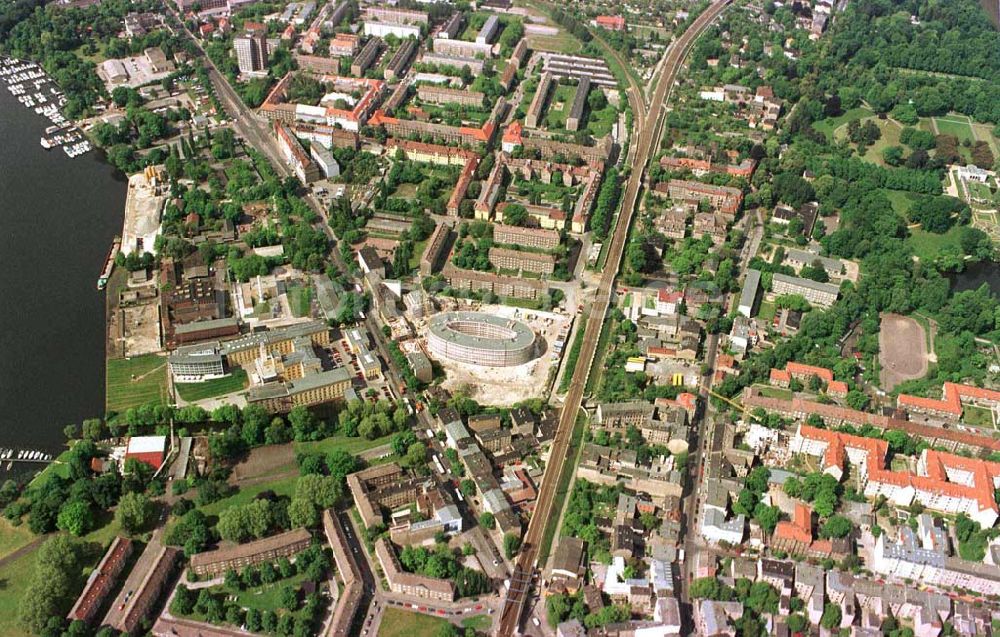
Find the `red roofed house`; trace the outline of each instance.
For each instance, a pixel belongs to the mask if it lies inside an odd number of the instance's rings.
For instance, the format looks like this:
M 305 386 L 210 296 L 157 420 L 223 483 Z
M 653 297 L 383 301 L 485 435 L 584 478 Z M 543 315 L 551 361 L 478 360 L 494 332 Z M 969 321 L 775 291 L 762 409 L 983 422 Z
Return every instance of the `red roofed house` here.
M 797 502 L 792 520 L 788 521 L 780 521 L 776 526 L 771 539 L 770 547 L 774 550 L 779 550 L 791 554 L 803 555 L 813 541 L 812 526 L 812 512 L 809 506 Z
M 943 386 L 943 396 L 941 400 L 903 394 L 899 394 L 897 402 L 898 407 L 904 408 L 909 412 L 954 419 L 960 418 L 963 412 L 963 405 L 968 404 L 995 409 L 1000 405 L 1000 392 L 989 390 L 968 385 L 946 382 Z
M 135 459 L 148 465 L 155 470 L 159 469 L 165 459 L 167 444 L 167 440 L 166 436 L 140 436 L 129 438 L 126 449 L 125 460 L 131 459 Z
M 826 393 L 832 396 L 845 397 L 849 389 L 845 382 L 834 380 L 832 371 L 825 368 L 793 362 L 788 362 L 784 370 L 772 368 L 769 381 L 772 386 L 789 387 L 792 378 L 806 384 L 813 376 L 817 377 L 826 384 Z
M 620 16 L 606 16 L 602 15 L 596 17 L 595 22 L 597 26 L 610 30 L 617 31 L 621 31 L 625 30 L 626 25 L 624 17 Z
M 678 395 L 676 399 L 672 400 L 667 398 L 657 398 L 654 402 L 655 406 L 660 407 L 670 407 L 668 408 L 678 407 L 684 409 L 688 414 L 689 418 L 693 419 L 697 408 L 697 396 L 691 393 L 685 392 Z
M 502 137 L 502 149 L 504 152 L 511 153 L 518 147 L 522 146 L 522 127 L 520 123 L 515 121 L 506 128 Z
M 909 506 L 917 501 L 928 509 L 951 514 L 965 513 L 984 528 L 991 528 L 1000 516 L 1000 509 L 994 497 L 994 490 L 1000 487 L 1000 464 L 926 449 L 918 459 L 916 474 L 906 471 L 892 471 L 886 468 L 887 444 L 884 440 L 844 434 L 801 424 L 789 445 L 790 451 L 822 457 L 821 469 L 838 480 L 842 479 L 846 459 L 857 469 L 859 483 L 866 497 L 885 496 L 894 506 Z

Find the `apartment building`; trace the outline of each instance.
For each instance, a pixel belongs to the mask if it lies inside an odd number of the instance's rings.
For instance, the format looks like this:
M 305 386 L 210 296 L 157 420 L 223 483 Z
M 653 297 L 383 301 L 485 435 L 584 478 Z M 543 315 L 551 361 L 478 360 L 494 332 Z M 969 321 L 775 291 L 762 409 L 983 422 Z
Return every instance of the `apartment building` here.
M 289 557 L 295 555 L 310 546 L 312 536 L 306 529 L 300 528 L 236 546 L 199 553 L 191 557 L 190 566 L 193 572 L 200 576 L 219 576 L 230 570 L 239 571 L 247 566 L 274 561 L 281 557 Z
M 484 43 L 466 41 L 455 39 L 438 37 L 433 40 L 433 51 L 438 54 L 469 58 L 477 58 L 488 59 L 492 57 L 493 51 L 493 45 Z
M 848 391 L 848 387 L 846 383 L 834 379 L 832 371 L 825 368 L 794 362 L 788 362 L 783 370 L 771 368 L 769 381 L 772 386 L 788 388 L 793 378 L 807 386 L 813 377 L 817 378 L 825 385 L 827 394 L 839 397 L 845 397 Z
M 525 279 L 500 275 L 494 273 L 460 269 L 448 263 L 441 272 L 450 286 L 457 289 L 483 293 L 487 292 L 500 296 L 528 299 L 536 299 L 547 292 L 547 287 L 543 282 L 533 279 Z
M 431 103 L 438 104 L 455 104 L 477 108 L 481 108 L 485 102 L 485 96 L 483 93 L 464 89 L 455 89 L 447 87 L 423 84 L 417 87 L 417 95 L 420 100 Z
M 556 257 L 551 254 L 517 250 L 508 248 L 496 247 L 490 247 L 488 256 L 490 263 L 495 267 L 501 270 L 507 270 L 522 271 L 548 275 L 553 273 L 556 263 Z
M 380 53 L 384 47 L 384 42 L 378 37 L 371 37 L 365 45 L 356 56 L 352 62 L 351 67 L 351 74 L 358 77 L 362 77 L 378 58 Z
M 550 73 L 546 72 L 542 75 L 534 95 L 525 116 L 524 125 L 527 128 L 538 128 L 550 92 L 554 84 L 553 78 Z
M 384 520 L 382 509 L 393 509 L 416 500 L 423 487 L 425 481 L 407 476 L 397 463 L 373 466 L 347 476 L 347 483 L 360 516 L 367 529 L 382 524 Z
M 440 266 L 444 257 L 447 255 L 447 247 L 450 242 L 451 230 L 450 226 L 440 222 L 436 227 L 429 239 L 419 264 L 421 276 L 428 276 L 434 273 Z
M 454 584 L 447 580 L 437 579 L 405 572 L 402 568 L 394 549 L 386 539 L 380 537 L 375 544 L 375 553 L 391 591 L 395 593 L 406 595 L 416 598 L 450 602 L 455 600 Z
M 772 285 L 771 292 L 775 297 L 787 294 L 795 294 L 803 297 L 811 304 L 826 308 L 832 306 L 839 296 L 839 286 L 827 283 L 822 283 L 811 280 L 778 273 L 773 273 L 772 278 Z
M 589 78 L 584 77 L 580 80 L 574 95 L 573 101 L 568 115 L 565 121 L 565 126 L 568 131 L 578 131 L 583 113 L 586 106 L 591 83 Z
M 384 71 L 384 80 L 391 81 L 401 78 L 405 73 L 416 53 L 420 43 L 415 39 L 405 41 L 394 54 Z
M 1000 510 L 994 497 L 994 489 L 1000 488 L 1000 464 L 927 449 L 922 452 L 917 463 L 917 474 L 906 471 L 891 471 L 886 468 L 887 443 L 880 439 L 866 438 L 816 428 L 800 424 L 795 436 L 790 440 L 789 449 L 793 452 L 821 457 L 821 470 L 839 480 L 843 478 L 846 460 L 859 471 L 858 480 L 865 496 L 873 498 L 883 496 L 896 506 L 904 507 L 918 501 L 928 509 L 950 514 L 964 513 L 987 529 L 992 527 L 1000 515 Z
M 108 594 L 113 590 L 133 550 L 134 546 L 131 540 L 117 535 L 97 566 L 89 576 L 83 590 L 74 604 L 67 617 L 71 621 L 81 621 L 88 624 L 94 620 Z
M 353 375 L 343 366 L 334 369 L 310 374 L 296 380 L 271 383 L 253 387 L 247 391 L 247 401 L 252 404 L 258 404 L 271 412 L 286 413 L 296 406 L 311 406 L 342 399 L 353 384 Z
M 670 199 L 697 204 L 701 201 L 706 201 L 719 212 L 728 215 L 736 215 L 743 200 L 743 192 L 736 188 L 710 185 L 699 182 L 671 179 L 666 182 L 656 183 L 655 190 L 661 193 L 666 193 Z
M 269 59 L 269 49 L 266 30 L 247 29 L 245 33 L 235 38 L 233 44 L 240 72 L 244 74 L 259 74 L 266 73 Z
M 560 245 L 560 235 L 558 231 L 535 228 L 528 228 L 503 224 L 494 224 L 493 229 L 493 239 L 495 243 L 547 250 L 552 250 Z

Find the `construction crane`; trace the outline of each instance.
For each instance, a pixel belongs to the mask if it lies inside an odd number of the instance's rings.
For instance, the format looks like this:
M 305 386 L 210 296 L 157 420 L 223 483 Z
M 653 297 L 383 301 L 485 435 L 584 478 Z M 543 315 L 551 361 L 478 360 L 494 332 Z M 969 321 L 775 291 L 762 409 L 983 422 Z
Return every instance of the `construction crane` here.
M 715 392 L 711 388 L 708 384 L 703 383 L 701 387 L 703 389 L 711 396 L 716 398 L 728 404 L 741 412 L 744 420 L 752 419 L 761 423 L 761 419 L 753 415 L 748 408 L 738 403 L 733 400 Z

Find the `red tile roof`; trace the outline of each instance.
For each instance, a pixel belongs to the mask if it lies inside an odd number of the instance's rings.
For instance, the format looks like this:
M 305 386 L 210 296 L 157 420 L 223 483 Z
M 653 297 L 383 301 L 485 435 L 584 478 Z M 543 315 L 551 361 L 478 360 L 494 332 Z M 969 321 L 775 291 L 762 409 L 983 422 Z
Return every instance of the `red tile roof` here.
M 943 398 L 940 400 L 904 394 L 898 395 L 897 406 L 950 414 L 960 418 L 962 412 L 962 404 L 967 400 L 982 400 L 1000 404 L 1000 392 L 968 385 L 946 382 L 943 386 Z
M 809 506 L 802 503 L 797 503 L 792 520 L 779 522 L 776 526 L 773 535 L 775 539 L 785 540 L 803 543 L 808 545 L 813 542 L 812 527 L 812 512 Z

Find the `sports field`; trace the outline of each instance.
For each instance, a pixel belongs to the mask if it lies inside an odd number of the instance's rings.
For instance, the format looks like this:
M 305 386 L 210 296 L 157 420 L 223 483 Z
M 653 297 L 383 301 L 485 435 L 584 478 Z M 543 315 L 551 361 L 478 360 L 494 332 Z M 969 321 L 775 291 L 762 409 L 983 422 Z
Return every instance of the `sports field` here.
M 964 116 L 951 114 L 949 116 L 933 118 L 939 134 L 953 135 L 961 142 L 968 140 L 970 142 L 976 140 L 970 125 L 970 120 Z
M 150 403 L 164 403 L 169 400 L 167 389 L 167 363 L 165 358 L 152 354 L 124 359 L 108 359 L 107 366 L 106 411 L 120 412 L 132 407 Z

